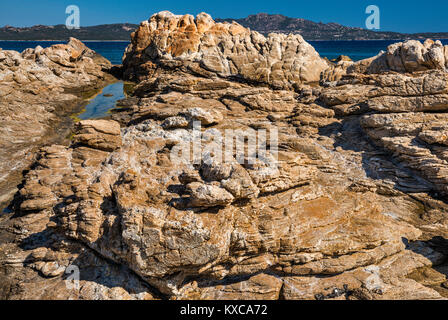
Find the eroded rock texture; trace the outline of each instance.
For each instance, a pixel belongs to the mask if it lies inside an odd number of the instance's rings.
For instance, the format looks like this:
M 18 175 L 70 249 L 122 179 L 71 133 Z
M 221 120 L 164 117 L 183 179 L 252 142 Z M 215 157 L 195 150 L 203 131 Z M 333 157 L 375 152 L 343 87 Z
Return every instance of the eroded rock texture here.
M 32 151 L 35 147 L 56 140 L 55 136 L 63 134 L 59 130 L 65 126 L 63 122 L 70 122 L 65 116 L 75 111 L 81 101 L 83 91 L 91 91 L 100 86 L 110 77 L 102 71 L 110 67 L 110 62 L 89 49 L 83 43 L 73 38 L 66 44 L 55 45 L 44 49 L 40 47 L 33 49 L 28 49 L 21 53 L 14 51 L 0 50 L 0 134 L 2 138 L 0 142 L 0 206 L 11 197 L 11 191 L 14 192 L 14 185 L 20 181 L 19 174 L 30 162 L 32 158 Z
M 444 153 L 447 141 L 444 111 L 448 105 L 445 70 L 423 70 L 410 74 L 391 72 L 381 73 L 349 72 L 345 68 L 336 82 L 324 79 L 335 70 L 327 70 L 320 85 L 309 86 L 302 82 L 300 73 L 288 68 L 297 80 L 279 87 L 236 81 L 216 71 L 204 75 L 190 68 L 209 52 L 222 51 L 217 39 L 235 40 L 239 31 L 246 36 L 259 37 L 237 25 L 217 25 L 205 15 L 177 17 L 167 13 L 159 13 L 140 26 L 126 55 L 124 73 L 144 78 L 136 87 L 134 96 L 108 120 L 84 121 L 78 123 L 71 147 L 56 145 L 42 149 L 17 198 L 14 216 L 3 216 L 2 233 L 12 240 L 0 247 L 3 298 L 26 298 L 33 291 L 33 298 L 113 299 L 118 298 L 141 299 L 166 298 L 177 299 L 439 299 L 448 296 L 441 284 L 445 281 L 448 231 Z M 226 129 L 266 132 L 257 142 L 266 143 L 268 151 L 255 161 L 249 151 L 242 156 L 233 148 L 225 153 L 227 161 L 216 161 L 216 150 L 201 149 L 199 161 L 180 161 L 172 155 L 179 146 L 192 144 L 199 122 L 201 126 L 200 140 L 206 145 L 220 145 L 216 137 L 225 137 Z M 79 266 L 82 280 L 79 290 L 66 289 L 63 270 L 70 265 Z M 299 50 L 297 60 L 321 59 L 311 51 L 304 55 Z M 187 44 L 175 48 L 170 39 L 184 39 Z M 273 145 L 275 131 L 278 136 L 277 153 Z M 268 62 L 271 53 L 262 49 L 263 56 Z M 244 135 L 237 135 L 237 140 L 246 142 Z M 244 77 L 243 68 L 234 72 Z M 172 62 L 176 69 L 165 69 Z
M 446 71 L 448 68 L 448 46 L 444 46 L 440 41 L 435 41 L 428 39 L 422 44 L 419 40 L 408 40 L 410 41 L 396 43 L 389 46 L 386 51 L 380 52 L 377 56 L 356 62 L 350 61 L 346 59 L 341 59 L 336 65 L 329 68 L 320 75 L 327 81 L 338 80 L 345 74 L 355 74 L 359 73 L 366 74 L 376 74 L 388 72 L 409 73 L 432 70 L 439 70 Z
M 299 35 L 270 34 L 267 38 L 257 32 L 247 29 L 236 23 L 215 23 L 209 15 L 204 13 L 199 14 L 196 18 L 190 15 L 178 16 L 166 11 L 154 15 L 147 21 L 142 22 L 140 26 L 132 36 L 132 43 L 127 49 L 124 57 L 125 77 L 135 80 L 141 80 L 147 77 L 155 67 L 167 69 L 181 68 L 206 77 L 213 77 L 217 75 L 226 78 L 239 78 L 245 81 L 268 84 L 278 88 L 289 88 L 295 83 L 319 81 L 320 73 L 329 66 L 305 40 Z

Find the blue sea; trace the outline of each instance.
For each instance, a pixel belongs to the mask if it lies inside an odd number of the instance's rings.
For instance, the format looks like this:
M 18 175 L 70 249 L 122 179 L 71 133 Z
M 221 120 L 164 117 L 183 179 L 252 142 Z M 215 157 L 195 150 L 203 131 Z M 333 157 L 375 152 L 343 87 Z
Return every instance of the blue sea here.
M 336 58 L 341 55 L 349 56 L 352 60 L 357 61 L 377 55 L 381 50 L 385 50 L 391 44 L 400 41 L 378 40 L 367 41 L 362 40 L 358 41 L 308 41 L 319 53 L 322 57 L 326 57 L 331 60 Z M 84 42 L 88 47 L 102 55 L 114 64 L 121 64 L 121 60 L 124 52 L 129 42 L 125 41 L 107 42 L 90 42 Z M 27 48 L 33 48 L 39 45 L 43 47 L 47 47 L 59 43 L 63 43 L 65 42 L 42 41 L 0 41 L 0 48 L 7 50 L 11 50 L 22 51 Z M 448 40 L 440 40 L 446 45 L 448 45 Z
M 357 61 L 377 55 L 382 50 L 386 50 L 389 45 L 401 41 L 399 40 L 358 40 L 356 41 L 308 41 L 322 57 L 326 57 L 331 60 L 343 55 L 349 56 L 353 61 Z M 444 45 L 448 45 L 448 39 L 440 40 Z
M 352 60 L 357 61 L 377 55 L 381 50 L 385 50 L 389 45 L 399 41 L 388 41 L 377 40 L 373 41 L 308 41 L 319 53 L 322 57 L 326 57 L 331 60 L 343 55 L 349 56 Z M 123 99 L 126 95 L 124 91 L 124 83 L 120 81 L 103 88 L 95 97 L 89 98 L 84 110 L 81 114 L 76 115 L 76 118 L 83 120 L 88 119 L 102 118 L 108 115 L 109 110 L 115 107 L 117 100 Z M 90 48 L 106 58 L 114 64 L 121 64 L 124 52 L 129 43 L 126 41 L 120 41 L 98 42 L 88 41 L 84 43 Z M 54 44 L 65 43 L 60 41 L 0 41 L 0 48 L 7 50 L 13 50 L 21 52 L 28 48 L 34 48 L 39 45 L 43 47 L 48 47 Z M 443 44 L 448 44 L 448 40 L 442 40 Z

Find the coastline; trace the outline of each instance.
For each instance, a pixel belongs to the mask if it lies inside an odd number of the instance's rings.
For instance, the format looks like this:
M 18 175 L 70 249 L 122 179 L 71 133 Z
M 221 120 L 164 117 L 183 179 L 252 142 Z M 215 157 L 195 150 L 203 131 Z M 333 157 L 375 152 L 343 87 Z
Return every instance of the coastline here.
M 66 41 L 70 41 L 66 39 L 61 40 L 1 40 L 0 38 L 0 42 L 53 42 Z M 80 41 L 87 42 L 131 42 L 128 40 L 82 40 Z
M 427 39 L 428 38 L 412 38 L 410 39 L 373 39 L 353 40 L 339 40 L 335 39 L 331 40 L 315 40 L 305 39 L 306 41 L 311 42 L 325 42 L 323 41 L 330 42 L 341 42 L 346 41 L 344 42 L 361 41 L 401 41 L 399 42 L 413 40 L 423 41 Z M 448 42 L 448 38 L 435 38 L 432 40 L 441 40 L 445 41 L 446 39 Z
M 414 40 L 423 41 L 428 38 L 411 38 L 407 39 L 366 39 L 358 40 L 352 39 L 348 40 L 338 39 L 326 40 L 318 39 L 320 40 L 305 39 L 306 41 L 319 42 L 341 42 L 370 41 L 403 41 Z M 60 42 L 64 41 L 64 42 L 68 41 L 67 39 L 51 40 L 1 40 L 0 38 L 0 42 Z M 126 40 L 82 40 L 80 41 L 87 42 L 121 42 L 130 43 L 130 41 Z M 448 38 L 435 38 L 432 40 L 441 40 L 445 41 L 446 39 L 448 42 Z

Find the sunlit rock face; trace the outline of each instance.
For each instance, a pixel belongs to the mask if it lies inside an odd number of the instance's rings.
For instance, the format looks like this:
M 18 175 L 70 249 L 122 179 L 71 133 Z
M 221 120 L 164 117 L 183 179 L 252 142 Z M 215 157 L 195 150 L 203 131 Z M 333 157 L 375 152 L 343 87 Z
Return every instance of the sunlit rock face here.
M 419 41 L 415 40 L 411 40 L 395 43 L 389 46 L 386 51 L 382 51 L 376 56 L 356 62 L 342 60 L 328 68 L 322 75 L 323 81 L 333 81 L 341 79 L 342 76 L 348 74 L 377 74 L 390 72 L 405 73 L 410 73 L 434 70 L 438 70 L 446 72 L 448 69 L 448 46 L 443 44 L 439 41 L 434 41 L 428 38 L 423 44 Z
M 267 38 L 257 32 L 247 29 L 236 23 L 215 23 L 207 13 L 200 13 L 196 18 L 190 15 L 178 16 L 166 11 L 154 15 L 147 21 L 142 22 L 139 28 L 132 35 L 132 43 L 127 49 L 123 60 L 125 76 L 131 79 L 141 79 L 148 76 L 148 71 L 156 67 L 169 68 L 183 68 L 194 74 L 199 74 L 209 77 L 218 76 L 227 78 L 235 77 L 245 81 L 268 84 L 280 88 L 289 88 L 298 83 L 319 81 L 320 73 L 329 66 L 308 43 L 299 35 L 270 34 Z
M 27 49 L 21 53 L 14 51 L 0 49 L 0 137 L 0 203 L 0 207 L 13 196 L 15 186 L 22 179 L 18 176 L 31 162 L 36 148 L 45 144 L 61 140 L 60 131 L 70 114 L 74 113 L 86 93 L 102 86 L 112 77 L 103 71 L 111 67 L 111 63 L 87 47 L 77 39 L 71 38 L 67 44 L 59 44 L 46 48 L 39 47 Z
M 125 107 L 114 110 L 110 119 L 82 121 L 75 127 L 71 146 L 53 145 L 41 149 L 33 166 L 26 174 L 11 215 L 1 218 L 0 238 L 9 239 L 0 246 L 0 293 L 6 298 L 42 297 L 86 299 L 439 299 L 448 295 L 441 285 L 445 280 L 448 227 L 446 196 L 446 147 L 448 143 L 445 111 L 448 105 L 446 72 L 439 68 L 415 71 L 370 73 L 342 60 L 337 74 L 298 36 L 274 35 L 265 38 L 236 24 L 216 24 L 207 14 L 178 16 L 162 12 L 153 16 L 136 31 L 124 58 L 124 75 L 137 81 L 133 96 L 122 101 Z M 267 146 L 262 157 L 232 148 L 224 151 L 225 160 L 216 157 L 229 130 L 258 133 L 257 142 Z M 80 269 L 81 289 L 73 291 L 65 287 L 63 274 L 65 268 L 75 265 Z M 198 141 L 204 147 L 193 153 L 197 161 L 172 157 L 181 146 L 190 146 Z M 234 140 L 247 143 L 246 135 L 240 133 Z M 321 83 L 306 84 L 320 79 Z

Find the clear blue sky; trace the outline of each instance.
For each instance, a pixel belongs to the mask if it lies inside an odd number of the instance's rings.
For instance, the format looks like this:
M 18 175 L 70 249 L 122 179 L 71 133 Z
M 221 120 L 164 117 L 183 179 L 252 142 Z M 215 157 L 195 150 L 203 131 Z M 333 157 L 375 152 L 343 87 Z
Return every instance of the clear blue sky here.
M 292 17 L 303 18 L 319 22 L 336 22 L 347 26 L 364 27 L 366 18 L 365 9 L 369 4 L 377 5 L 381 10 L 381 30 L 386 31 L 411 32 L 435 32 L 439 31 L 448 32 L 448 0 L 428 0 L 424 2 L 415 0 L 309 0 L 272 0 L 268 1 L 254 0 L 202 0 L 198 1 L 174 0 L 129 0 L 125 1 L 115 0 L 102 1 L 94 0 L 18 0 L 14 1 L 6 0 L 0 0 L 0 26 L 8 25 L 17 26 L 30 26 L 38 24 L 50 25 L 64 24 L 66 19 L 65 10 L 66 6 L 73 4 L 79 6 L 81 13 L 81 26 L 123 22 L 138 23 L 146 19 L 155 12 L 167 10 L 177 14 L 207 12 L 215 18 L 238 18 L 261 12 L 282 14 Z

